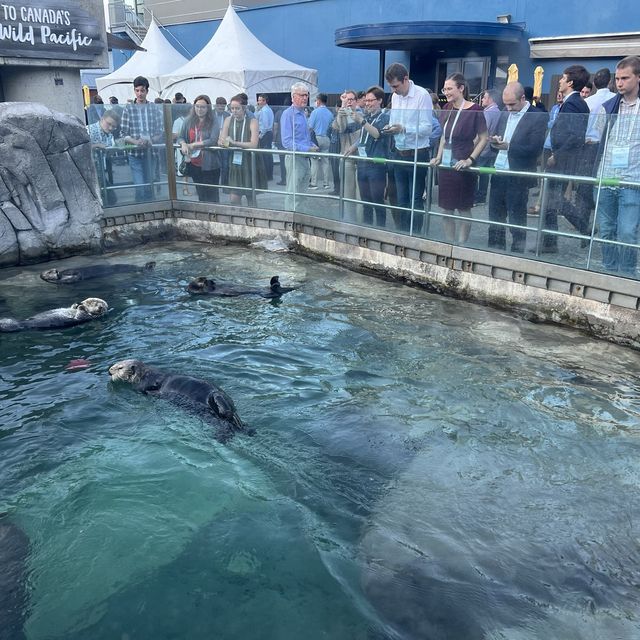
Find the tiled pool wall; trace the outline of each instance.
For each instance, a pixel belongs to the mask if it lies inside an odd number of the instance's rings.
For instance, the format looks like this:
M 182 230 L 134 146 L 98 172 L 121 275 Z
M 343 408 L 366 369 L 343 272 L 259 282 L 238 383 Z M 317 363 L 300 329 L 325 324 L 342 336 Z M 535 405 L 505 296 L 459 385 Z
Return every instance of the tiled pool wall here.
M 640 283 L 636 281 L 528 259 L 451 245 L 297 213 L 176 201 L 165 201 L 108 209 L 103 220 L 103 244 L 106 251 L 153 241 L 186 240 L 211 243 L 223 241 L 249 243 L 270 238 L 286 238 L 294 251 L 339 263 L 346 267 L 422 286 L 431 291 L 512 311 L 533 321 L 556 323 L 587 331 L 593 336 L 640 349 Z

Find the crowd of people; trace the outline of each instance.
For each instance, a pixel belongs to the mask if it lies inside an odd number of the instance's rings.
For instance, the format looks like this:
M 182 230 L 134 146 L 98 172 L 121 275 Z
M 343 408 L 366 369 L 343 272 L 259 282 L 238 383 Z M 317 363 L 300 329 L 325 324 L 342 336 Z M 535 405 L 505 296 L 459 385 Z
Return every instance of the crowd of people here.
M 387 207 L 392 207 L 395 230 L 422 229 L 428 164 L 436 173 L 438 207 L 443 211 L 443 234 L 448 243 L 465 244 L 469 238 L 473 206 L 487 204 L 489 248 L 506 251 L 508 234 L 511 253 L 525 252 L 527 216 L 538 213 L 541 203 L 530 204 L 532 189 L 541 185 L 535 173 L 548 173 L 541 237 L 533 251 L 544 253 L 558 252 L 558 218 L 561 214 L 578 231 L 584 247 L 595 230 L 602 242 L 603 265 L 608 270 L 634 276 L 638 251 L 615 243 L 636 244 L 640 219 L 640 189 L 624 183 L 640 181 L 640 57 L 630 56 L 617 63 L 614 76 L 605 67 L 592 74 L 582 65 L 568 65 L 559 80 L 556 102 L 548 112 L 529 87 L 510 81 L 501 92 L 489 88 L 470 101 L 467 80 L 458 72 L 447 77 L 441 90 L 446 103 L 441 107 L 436 94 L 415 84 L 403 64 L 395 63 L 386 68 L 385 79 L 392 91 L 389 105 L 382 87 L 374 85 L 364 91 L 344 90 L 335 111 L 327 107 L 328 95 L 317 93 L 314 110 L 309 108 L 309 87 L 300 81 L 291 87 L 291 106 L 272 110 L 268 95 L 259 94 L 255 110 L 244 93 L 212 101 L 208 95 L 198 95 L 189 106 L 183 94 L 176 94 L 172 103 L 184 106 L 184 111 L 173 108 L 177 171 L 183 176 L 185 196 L 193 180 L 199 200 L 218 203 L 220 187 L 228 192 L 231 203 L 256 206 L 255 190 L 264 190 L 274 177 L 273 153 L 246 153 L 252 149 L 296 151 L 280 155 L 280 182 L 287 189 L 286 207 L 294 211 L 301 194 L 320 190 L 343 197 L 345 220 L 387 227 Z M 105 147 L 126 144 L 137 200 L 148 200 L 153 167 L 151 145 L 164 141 L 162 111 L 148 107 L 148 81 L 140 76 L 134 80 L 134 101 L 121 108 L 113 98 L 98 122 L 88 126 L 92 144 Z M 593 183 L 579 179 L 585 176 L 608 179 L 594 191 Z M 494 167 L 492 175 L 465 170 L 474 167 Z

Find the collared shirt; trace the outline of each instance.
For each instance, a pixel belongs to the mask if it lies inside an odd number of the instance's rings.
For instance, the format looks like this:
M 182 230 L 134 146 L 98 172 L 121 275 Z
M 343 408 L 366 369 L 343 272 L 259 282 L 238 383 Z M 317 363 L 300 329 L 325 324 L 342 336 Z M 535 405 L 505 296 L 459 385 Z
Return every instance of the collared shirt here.
M 256 112 L 256 116 L 258 121 L 259 129 L 259 137 L 263 137 L 266 132 L 272 131 L 274 122 L 274 115 L 272 110 L 267 103 Z
M 487 107 L 483 111 L 487 127 L 487 133 L 489 137 L 494 135 L 500 118 L 501 112 L 497 104 L 494 103 Z M 495 155 L 495 150 L 493 150 L 490 144 L 486 144 L 481 153 L 480 152 L 480 157 L 487 157 Z
M 164 116 L 160 105 L 146 102 L 147 103 L 133 103 L 127 104 L 123 112 L 120 129 L 122 138 L 128 137 L 138 139 L 142 138 L 150 140 L 163 134 Z M 138 157 L 142 157 L 146 150 L 144 149 L 135 149 L 130 151 L 131 155 Z
M 530 109 L 530 104 L 527 100 L 521 111 L 510 111 L 507 121 L 503 137 L 503 141 L 509 144 L 518 125 L 521 121 L 523 116 Z M 508 154 L 508 150 L 500 150 L 498 154 L 502 160 L 503 157 L 504 164 L 500 167 L 509 170 Z M 496 166 L 498 165 L 498 161 L 496 161 Z
M 623 180 L 640 181 L 640 95 L 634 102 L 628 103 L 621 99 L 618 114 L 609 116 L 613 119 L 612 124 L 608 131 L 608 138 L 602 160 L 599 174 L 606 178 L 615 178 Z M 614 166 L 614 157 L 626 148 L 623 154 L 628 160 L 625 167 Z
M 315 132 L 317 136 L 329 136 L 329 128 L 333 119 L 333 114 L 325 105 L 321 105 L 312 112 L 308 122 L 308 127 Z
M 105 132 L 101 127 L 99 121 L 91 124 L 86 127 L 90 140 L 91 144 L 102 144 L 107 147 L 111 147 L 115 146 L 115 140 L 113 134 Z
M 392 93 L 392 106 L 390 114 L 390 125 L 400 124 L 405 132 L 395 135 L 395 145 L 398 150 L 406 150 L 429 147 L 429 140 L 432 124 L 433 103 L 430 94 L 423 88 L 416 85 L 410 79 L 409 84 L 409 90 L 406 96 L 401 96 L 396 93 Z
M 586 98 L 585 101 L 589 107 L 590 113 L 586 136 L 586 141 L 594 143 L 600 141 L 601 137 L 601 127 L 598 126 L 598 121 L 600 109 L 605 102 L 616 95 L 607 88 L 597 89 L 596 93 Z
M 305 113 L 303 108 L 297 108 L 291 105 L 282 114 L 280 121 L 280 128 L 282 145 L 284 149 L 296 151 L 308 151 L 312 148 L 312 143 Z
M 555 103 L 551 108 L 549 112 L 549 119 L 547 127 L 548 131 L 545 140 L 544 145 L 544 149 L 551 150 L 550 131 L 558 114 L 560 107 L 559 103 Z

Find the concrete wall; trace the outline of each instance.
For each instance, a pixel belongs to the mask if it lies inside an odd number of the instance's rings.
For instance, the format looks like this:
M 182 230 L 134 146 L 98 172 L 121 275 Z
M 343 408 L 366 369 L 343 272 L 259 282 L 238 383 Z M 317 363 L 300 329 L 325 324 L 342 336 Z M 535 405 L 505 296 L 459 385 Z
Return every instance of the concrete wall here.
M 6 102 L 34 102 L 43 104 L 53 110 L 77 116 L 84 124 L 84 109 L 79 69 L 65 68 L 54 70 L 50 68 L 34 67 L 0 67 L 0 73 Z

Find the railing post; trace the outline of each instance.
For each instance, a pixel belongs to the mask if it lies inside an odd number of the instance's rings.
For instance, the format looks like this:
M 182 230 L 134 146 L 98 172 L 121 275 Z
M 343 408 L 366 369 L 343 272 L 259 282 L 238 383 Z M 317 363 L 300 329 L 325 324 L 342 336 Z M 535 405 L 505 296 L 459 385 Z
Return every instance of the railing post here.
M 175 162 L 175 154 L 172 129 L 173 129 L 171 105 L 165 104 L 163 106 L 164 136 L 166 149 L 167 179 L 168 181 L 168 196 L 170 200 L 177 200 L 177 176 Z
M 256 168 L 256 156 L 255 152 L 252 148 L 250 151 L 251 173 L 251 207 L 255 208 L 257 203 L 256 196 L 256 181 L 257 177 Z
M 417 154 L 418 152 L 417 147 L 414 150 L 413 164 L 413 168 L 412 185 L 409 196 L 411 205 L 410 218 L 410 223 L 409 236 L 413 235 L 414 216 L 415 210 L 415 191 L 417 179 Z
M 544 219 L 546 214 L 546 210 L 548 202 L 548 196 L 549 186 L 547 177 L 543 177 L 542 180 L 540 195 L 540 203 L 539 218 L 537 227 L 535 247 L 535 253 L 536 257 L 539 257 L 539 253 L 542 241 L 542 231 L 544 224 Z
M 425 234 L 428 238 L 430 230 L 431 212 L 433 193 L 433 187 L 435 172 L 435 168 L 428 164 L 427 169 L 426 196 L 425 205 Z
M 345 156 L 340 154 L 339 163 L 340 186 L 339 197 L 339 219 L 344 221 L 344 199 L 345 177 Z

